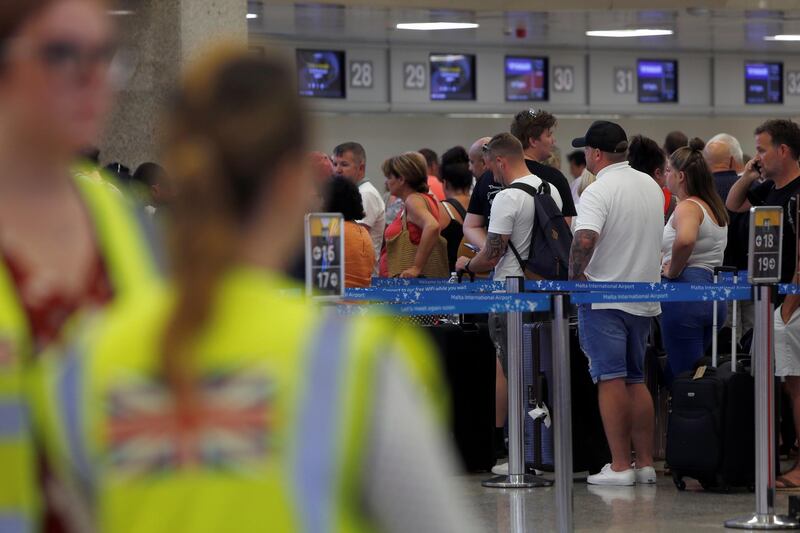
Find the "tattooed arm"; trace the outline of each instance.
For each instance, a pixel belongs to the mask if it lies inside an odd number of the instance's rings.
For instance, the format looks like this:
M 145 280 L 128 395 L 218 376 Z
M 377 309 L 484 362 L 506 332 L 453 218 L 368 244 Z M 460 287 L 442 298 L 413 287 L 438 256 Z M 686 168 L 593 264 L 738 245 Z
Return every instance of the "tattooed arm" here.
M 585 271 L 592 257 L 599 236 L 597 232 L 590 230 L 578 230 L 574 236 L 571 249 L 570 257 L 569 280 L 586 281 Z
M 489 232 L 486 239 L 486 243 L 478 254 L 470 260 L 464 257 L 459 258 L 456 264 L 457 270 L 463 270 L 469 261 L 469 271 L 477 273 L 482 273 L 491 271 L 505 254 L 508 247 L 510 235 L 501 235 Z

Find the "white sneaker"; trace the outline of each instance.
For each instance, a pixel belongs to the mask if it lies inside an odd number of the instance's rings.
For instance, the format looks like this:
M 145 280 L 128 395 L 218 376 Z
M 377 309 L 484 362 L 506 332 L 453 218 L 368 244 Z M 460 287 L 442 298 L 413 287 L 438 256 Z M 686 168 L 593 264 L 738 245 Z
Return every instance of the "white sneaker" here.
M 492 467 L 491 472 L 496 475 L 508 475 L 509 473 L 509 463 L 503 463 Z
M 610 464 L 606 464 L 598 474 L 591 475 L 587 477 L 587 483 L 594 485 L 630 486 L 635 484 L 636 478 L 634 469 L 632 468 L 619 472 L 613 471 Z
M 509 463 L 505 463 L 494 466 L 491 470 L 491 472 L 496 475 L 509 475 Z M 533 470 L 533 474 L 539 476 L 543 474 L 543 472 L 538 470 Z M 525 473 L 528 473 L 527 469 Z
M 657 481 L 657 477 L 656 472 L 653 466 L 648 466 L 641 468 L 635 468 L 635 478 L 637 484 L 655 484 Z

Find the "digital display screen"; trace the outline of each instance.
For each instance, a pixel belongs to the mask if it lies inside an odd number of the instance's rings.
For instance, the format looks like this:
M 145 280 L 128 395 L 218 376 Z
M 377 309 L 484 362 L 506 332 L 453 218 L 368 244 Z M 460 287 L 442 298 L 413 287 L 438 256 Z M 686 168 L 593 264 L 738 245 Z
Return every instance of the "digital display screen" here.
M 638 93 L 638 103 L 678 103 L 678 66 L 676 60 L 645 60 L 641 59 L 637 61 Z
M 475 56 L 464 54 L 430 54 L 430 100 L 476 100 L 475 79 Z
M 296 54 L 298 85 L 298 93 L 302 96 L 328 98 L 345 98 L 345 56 L 343 51 L 319 50 L 303 50 L 297 49 Z
M 755 63 L 745 63 L 745 100 L 747 104 L 783 104 L 783 64 L 779 62 Z
M 506 101 L 545 101 L 549 100 L 548 87 L 548 57 L 529 57 L 505 56 L 505 63 Z

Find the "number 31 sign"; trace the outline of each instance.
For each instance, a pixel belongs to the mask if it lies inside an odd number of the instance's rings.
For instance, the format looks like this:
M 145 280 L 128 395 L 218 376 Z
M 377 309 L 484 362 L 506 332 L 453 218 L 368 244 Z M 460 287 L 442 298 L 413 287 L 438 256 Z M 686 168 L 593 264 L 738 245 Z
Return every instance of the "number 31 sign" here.
M 306 295 L 316 298 L 335 299 L 344 296 L 344 221 L 342 215 L 337 213 L 312 213 L 305 216 L 305 255 L 306 277 Z

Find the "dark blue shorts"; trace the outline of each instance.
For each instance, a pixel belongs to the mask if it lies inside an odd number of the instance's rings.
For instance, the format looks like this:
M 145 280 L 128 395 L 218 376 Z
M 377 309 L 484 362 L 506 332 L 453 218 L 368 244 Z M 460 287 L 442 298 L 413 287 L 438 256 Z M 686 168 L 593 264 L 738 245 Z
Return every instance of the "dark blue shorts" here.
M 579 305 L 578 323 L 581 348 L 589 360 L 590 374 L 594 382 L 623 378 L 630 384 L 644 383 L 644 360 L 647 338 L 650 328 L 651 317 L 641 317 L 614 309 L 606 309 L 592 310 L 590 304 Z

